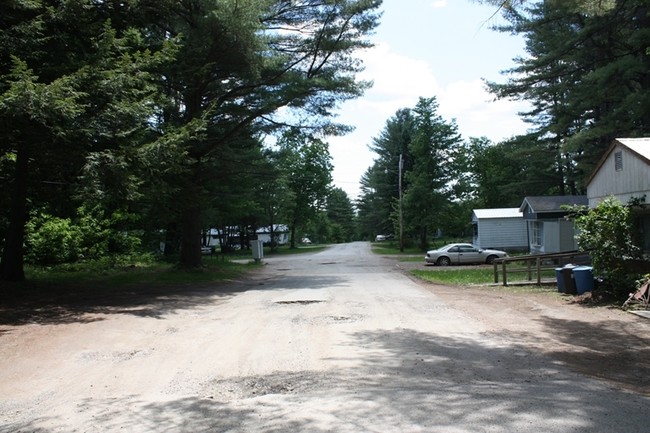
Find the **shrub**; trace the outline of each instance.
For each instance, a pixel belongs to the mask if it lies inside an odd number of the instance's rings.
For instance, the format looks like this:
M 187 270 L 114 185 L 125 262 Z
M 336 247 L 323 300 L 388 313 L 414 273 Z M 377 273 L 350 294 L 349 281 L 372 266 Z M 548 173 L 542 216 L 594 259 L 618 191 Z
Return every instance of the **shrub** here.
M 69 219 L 64 219 L 41 213 L 31 218 L 26 227 L 26 243 L 27 245 L 25 257 L 28 262 L 42 266 L 46 266 L 64 263 L 68 263 L 76 261 L 80 255 L 80 240 L 79 231 L 74 227 Z
M 132 231 L 127 230 L 128 226 L 132 219 L 130 214 L 115 212 L 108 218 L 104 216 L 104 211 L 98 208 L 88 209 L 81 207 L 77 212 L 77 216 L 75 220 L 59 218 L 43 212 L 33 215 L 26 227 L 26 261 L 35 265 L 48 266 L 66 263 L 73 263 L 78 261 L 107 260 L 116 264 L 123 260 L 119 257 L 129 257 L 139 252 L 141 244 L 140 236 Z
M 633 242 L 632 222 L 629 208 L 623 205 L 613 197 L 608 197 L 596 207 L 586 212 L 574 212 L 575 222 L 578 229 L 576 239 L 579 249 L 590 254 L 595 273 L 604 277 L 606 287 L 611 288 L 619 294 L 628 292 L 631 285 L 638 276 L 630 274 L 625 265 L 626 261 L 640 257 L 640 250 Z

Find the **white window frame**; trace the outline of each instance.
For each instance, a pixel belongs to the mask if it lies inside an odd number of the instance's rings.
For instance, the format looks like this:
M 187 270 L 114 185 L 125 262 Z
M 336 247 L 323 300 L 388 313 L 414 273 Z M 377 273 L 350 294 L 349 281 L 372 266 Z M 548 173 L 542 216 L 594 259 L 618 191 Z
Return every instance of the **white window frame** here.
M 544 229 L 543 222 L 539 221 L 531 221 L 531 243 L 535 246 L 539 246 L 543 245 L 543 241 Z

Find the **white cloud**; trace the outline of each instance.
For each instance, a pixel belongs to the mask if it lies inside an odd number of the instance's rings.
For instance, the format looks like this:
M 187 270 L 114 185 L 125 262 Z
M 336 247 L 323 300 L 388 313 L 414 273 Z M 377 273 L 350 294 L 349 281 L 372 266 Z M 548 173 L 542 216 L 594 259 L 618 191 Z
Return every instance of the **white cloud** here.
M 526 123 L 518 116 L 518 112 L 525 111 L 527 107 L 526 103 L 503 100 L 495 100 L 494 95 L 489 93 L 480 79 L 470 81 L 459 81 L 451 83 L 439 96 L 440 114 L 448 120 L 456 119 L 463 138 L 486 136 L 496 143 L 514 135 L 524 133 L 527 127 Z
M 446 120 L 456 119 L 460 132 L 464 139 L 485 136 L 496 142 L 524 132 L 526 125 L 516 114 L 524 109 L 525 104 L 508 101 L 494 101 L 494 96 L 488 93 L 480 79 L 465 81 L 454 81 L 441 87 L 432 69 L 426 61 L 407 57 L 393 52 L 389 45 L 381 43 L 360 55 L 367 69 L 357 78 L 375 81 L 374 85 L 362 98 L 347 102 L 339 111 L 339 121 L 353 126 L 357 129 L 347 136 L 329 138 L 330 149 L 335 165 L 333 176 L 335 185 L 345 190 L 352 199 L 359 195 L 358 181 L 376 157 L 368 148 L 374 138 L 380 134 L 389 118 L 393 116 L 398 109 L 415 107 L 419 97 L 437 96 L 440 114 Z
M 371 80 L 375 83 L 369 93 L 377 96 L 403 99 L 408 98 L 416 98 L 424 93 L 435 92 L 438 88 L 437 81 L 427 61 L 402 56 L 392 51 L 389 45 L 380 42 L 373 48 L 362 53 L 361 57 L 366 68 L 360 76 L 361 79 Z
M 445 0 L 434 0 L 432 3 L 432 7 L 436 9 L 439 8 L 443 8 L 447 6 L 447 1 Z

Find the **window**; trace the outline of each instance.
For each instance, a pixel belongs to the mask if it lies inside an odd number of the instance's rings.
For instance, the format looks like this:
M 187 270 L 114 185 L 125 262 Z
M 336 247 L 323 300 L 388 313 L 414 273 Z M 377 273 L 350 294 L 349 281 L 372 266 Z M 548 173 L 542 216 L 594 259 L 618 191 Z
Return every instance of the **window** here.
M 623 170 L 623 166 L 622 151 L 618 151 L 614 153 L 615 163 L 615 170 L 617 171 L 621 171 Z
M 532 235 L 532 244 L 535 245 L 542 245 L 543 243 L 543 222 L 538 221 L 534 221 L 531 223 Z

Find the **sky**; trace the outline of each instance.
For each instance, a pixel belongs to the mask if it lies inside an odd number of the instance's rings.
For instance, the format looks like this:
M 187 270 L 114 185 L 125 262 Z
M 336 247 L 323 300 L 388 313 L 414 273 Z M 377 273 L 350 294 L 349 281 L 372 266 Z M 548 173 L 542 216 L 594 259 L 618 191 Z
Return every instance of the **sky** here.
M 415 108 L 419 97 L 436 97 L 439 105 L 438 112 L 446 122 L 455 120 L 463 139 L 485 136 L 495 142 L 526 132 L 527 125 L 516 114 L 528 108 L 523 102 L 496 100 L 485 90 L 483 80 L 503 82 L 507 79 L 500 72 L 514 66 L 513 58 L 525 55 L 523 38 L 490 30 L 491 25 L 504 22 L 493 6 L 480 5 L 467 0 L 384 0 L 382 21 L 370 39 L 376 46 L 359 54 L 366 68 L 357 78 L 374 81 L 374 85 L 363 97 L 344 103 L 338 111 L 336 121 L 356 127 L 353 133 L 328 139 L 334 166 L 333 181 L 335 186 L 343 189 L 352 200 L 356 199 L 360 191 L 359 181 L 365 171 L 372 165 L 376 155 L 368 149 L 374 137 L 378 137 L 389 119 L 401 108 Z

